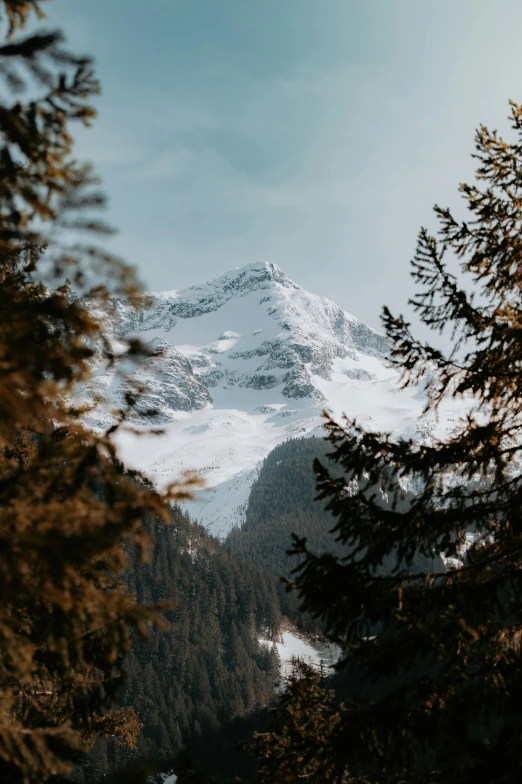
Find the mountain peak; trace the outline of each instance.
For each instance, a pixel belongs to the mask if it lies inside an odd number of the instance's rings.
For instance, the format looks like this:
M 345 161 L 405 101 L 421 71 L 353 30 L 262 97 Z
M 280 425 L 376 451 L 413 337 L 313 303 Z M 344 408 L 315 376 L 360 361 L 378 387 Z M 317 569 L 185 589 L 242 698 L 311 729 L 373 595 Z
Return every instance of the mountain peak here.
M 266 274 L 272 277 L 277 274 L 283 274 L 279 266 L 272 262 L 266 261 L 257 261 L 255 262 L 251 262 L 241 267 L 236 267 L 235 271 L 239 273 L 254 274 Z M 227 275 L 232 273 L 223 273 Z
M 291 288 L 295 289 L 300 288 L 291 279 L 286 276 L 279 266 L 271 262 L 263 261 L 265 262 L 254 262 L 227 272 L 221 275 L 216 279 L 207 285 L 223 286 L 225 290 L 230 290 L 245 291 L 266 288 L 274 283 L 281 285 L 287 288 Z
M 262 280 L 271 280 L 284 283 L 289 282 L 294 285 L 277 264 L 267 261 L 256 261 L 243 266 L 239 267 L 232 271 L 227 273 L 219 277 L 232 276 L 237 276 L 256 277 Z
M 178 290 L 152 293 L 151 295 L 158 299 L 185 299 L 196 300 L 207 299 L 213 291 L 215 297 L 220 298 L 224 295 L 227 299 L 235 294 L 267 288 L 274 283 L 293 289 L 299 288 L 276 264 L 266 261 L 257 261 L 228 271 L 204 283 L 193 285 L 184 289 Z
M 398 395 L 396 372 L 385 361 L 390 348 L 387 339 L 327 299 L 311 293 L 291 281 L 277 265 L 263 260 L 230 270 L 203 284 L 152 296 L 144 309 L 138 312 L 119 302 L 113 323 L 114 337 L 137 336 L 162 352 L 137 369 L 138 379 L 145 391 L 134 424 L 145 429 L 151 424 L 148 412 L 156 411 L 153 423 L 165 428 L 165 438 L 122 436 L 121 457 L 129 466 L 142 470 L 159 485 L 185 470 L 196 469 L 205 477 L 209 490 L 197 500 L 197 517 L 219 534 L 226 532 L 233 523 L 240 524 L 252 481 L 260 463 L 273 446 L 287 439 L 313 433 L 321 424 L 321 410 L 327 409 L 337 416 L 343 411 L 369 426 L 410 433 L 415 416 L 411 409 L 421 410 L 425 400 L 416 389 Z M 118 406 L 126 392 L 113 368 L 100 371 L 95 382 Z M 104 411 L 92 415 L 105 428 Z

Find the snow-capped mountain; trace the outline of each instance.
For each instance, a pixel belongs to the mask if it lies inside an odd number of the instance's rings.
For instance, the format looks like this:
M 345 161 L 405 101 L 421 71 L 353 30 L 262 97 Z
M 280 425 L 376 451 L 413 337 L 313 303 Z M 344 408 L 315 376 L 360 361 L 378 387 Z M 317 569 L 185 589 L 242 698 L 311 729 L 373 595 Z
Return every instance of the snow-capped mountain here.
M 257 467 L 272 448 L 288 438 L 319 432 L 323 408 L 339 417 L 344 412 L 371 427 L 409 435 L 428 432 L 436 425 L 420 418 L 424 400 L 419 390 L 399 391 L 396 373 L 386 364 L 387 339 L 327 299 L 309 293 L 289 279 L 276 265 L 264 262 L 251 264 L 227 273 L 210 282 L 178 291 L 150 294 L 150 307 L 136 312 L 124 303 L 117 303 L 112 340 L 136 335 L 156 353 L 139 368 L 138 379 L 146 391 L 138 406 L 141 417 L 134 423 L 143 434 L 120 430 L 116 437 L 122 459 L 130 466 L 143 470 L 158 485 L 166 484 L 185 470 L 195 469 L 205 478 L 207 487 L 190 506 L 190 511 L 216 535 L 223 536 L 234 525 L 240 524 Z M 99 368 L 92 386 L 118 401 L 126 391 L 114 367 L 108 373 Z M 162 427 L 163 435 L 148 434 L 151 422 Z

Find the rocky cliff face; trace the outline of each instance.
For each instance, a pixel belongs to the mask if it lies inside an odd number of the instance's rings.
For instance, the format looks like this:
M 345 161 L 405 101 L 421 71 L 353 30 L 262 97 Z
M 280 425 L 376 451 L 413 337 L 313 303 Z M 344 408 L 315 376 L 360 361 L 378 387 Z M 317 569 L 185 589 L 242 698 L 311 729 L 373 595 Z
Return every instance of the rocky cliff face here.
M 321 404 L 328 402 L 314 382 L 314 376 L 331 381 L 335 359 L 350 359 L 354 365 L 346 370 L 347 379 L 373 380 L 373 375 L 360 365 L 359 353 L 380 358 L 385 357 L 387 346 L 385 338 L 328 300 L 307 293 L 292 281 L 274 264 L 258 263 L 225 274 L 209 283 L 180 291 L 150 295 L 150 307 L 134 312 L 124 303 L 118 303 L 113 329 L 115 337 L 139 336 L 160 355 L 148 362 L 140 372 L 144 386 L 149 389 L 139 407 L 143 413 L 156 407 L 160 421 L 171 421 L 178 411 L 197 410 L 212 402 L 212 389 L 242 387 L 259 391 L 277 389 L 284 399 L 309 399 Z M 200 345 L 188 334 L 189 342 L 178 351 L 175 346 L 183 335 L 190 333 L 190 323 L 196 320 L 207 321 L 210 314 L 217 316 L 211 321 L 228 328 L 232 321 L 235 329 L 213 329 L 209 323 L 205 343 Z M 244 306 L 244 317 L 238 322 L 238 304 Z
M 233 524 L 240 524 L 251 484 L 262 459 L 276 445 L 290 437 L 320 431 L 321 411 L 325 408 L 338 416 L 344 411 L 371 426 L 406 433 L 416 432 L 423 399 L 414 392 L 398 392 L 396 374 L 386 364 L 388 345 L 384 337 L 325 298 L 308 293 L 291 280 L 273 263 L 256 263 L 227 273 L 208 283 L 177 291 L 151 294 L 148 307 L 135 312 L 124 302 L 116 303 L 111 339 L 137 336 L 149 346 L 153 355 L 136 369 L 133 380 L 144 390 L 132 424 L 145 432 L 141 438 L 125 431 L 116 435 L 123 460 L 144 471 L 159 484 L 167 483 L 184 469 L 197 469 L 207 481 L 208 489 L 190 511 L 222 536 Z M 99 367 L 92 388 L 103 392 L 117 405 L 123 398 L 130 382 L 122 380 L 117 364 L 109 372 Z M 165 431 L 161 437 L 147 435 L 147 427 L 160 423 Z M 106 415 L 98 409 L 91 417 L 92 424 L 103 425 Z

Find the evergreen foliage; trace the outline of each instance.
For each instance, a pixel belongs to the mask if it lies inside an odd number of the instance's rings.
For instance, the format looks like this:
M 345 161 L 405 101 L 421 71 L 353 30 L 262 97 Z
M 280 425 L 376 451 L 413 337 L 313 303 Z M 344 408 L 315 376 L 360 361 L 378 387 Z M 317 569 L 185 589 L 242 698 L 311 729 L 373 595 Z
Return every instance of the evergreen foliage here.
M 297 559 L 288 554 L 292 544 L 292 534 L 306 538 L 311 548 L 318 554 L 332 549 L 331 531 L 335 522 L 330 512 L 326 510 L 324 504 L 314 503 L 316 495 L 313 461 L 319 457 L 325 461 L 330 448 L 324 438 L 309 437 L 290 440 L 274 448 L 264 460 L 250 493 L 243 527 L 231 529 L 226 541 L 230 551 L 237 556 L 253 563 L 261 569 L 278 577 L 289 577 Z M 298 595 L 286 591 L 279 581 L 277 591 L 282 614 L 304 631 L 311 632 L 321 631 L 322 625 L 300 611 Z M 342 548 L 335 551 L 341 555 Z
M 90 756 L 81 776 L 77 771 L 75 781 L 92 781 L 137 759 L 154 761 L 155 770 L 167 771 L 183 747 L 196 748 L 198 764 L 207 760 L 205 739 L 224 729 L 236 717 L 244 717 L 270 703 L 280 676 L 280 665 L 276 649 L 259 645 L 258 636 L 273 637 L 279 629 L 280 615 L 276 592 L 276 580 L 230 555 L 224 546 L 175 507 L 171 526 L 153 525 L 154 546 L 150 563 L 142 564 L 136 559 L 127 576 L 129 588 L 135 593 L 140 606 L 174 600 L 174 610 L 166 615 L 171 624 L 169 630 L 152 633 L 147 641 L 137 645 L 125 662 L 129 677 L 121 695 L 122 703 L 134 709 L 143 725 L 135 753 L 102 738 Z
M 75 161 L 72 152 L 74 123 L 89 124 L 95 113 L 89 101 L 99 90 L 89 58 L 75 56 L 63 48 L 60 32 L 38 31 L 24 36 L 20 29 L 33 13 L 42 16 L 42 3 L 32 0 L 1 0 L 0 5 L 0 80 L 2 87 L 0 102 L 0 778 L 2 783 L 41 782 L 70 769 L 77 754 L 89 748 L 98 734 L 109 734 L 134 745 L 140 725 L 132 708 L 106 713 L 123 678 L 123 660 L 131 646 L 131 626 L 144 633 L 148 623 L 159 620 L 155 610 L 138 606 L 118 577 L 128 562 L 127 549 L 137 547 L 144 556 L 149 542 L 141 523 L 148 514 L 168 521 L 170 500 L 188 495 L 188 486 L 174 487 L 162 496 L 123 473 L 116 459 L 109 433 L 97 435 L 83 428 L 75 396 L 78 385 L 88 379 L 94 351 L 111 363 L 110 346 L 104 345 L 101 315 L 116 293 L 136 301 L 138 288 L 131 270 L 92 243 L 91 235 L 104 235 L 109 230 L 91 211 L 103 205 L 103 196 L 94 189 L 96 182 L 89 168 Z M 138 344 L 128 344 L 129 357 L 140 353 Z M 126 418 L 124 411 L 115 413 L 120 422 Z
M 290 440 L 276 447 L 263 462 L 258 478 L 252 488 L 247 507 L 245 524 L 241 527 L 233 529 L 227 538 L 227 544 L 233 553 L 280 577 L 289 578 L 292 571 L 304 558 L 290 553 L 293 535 L 306 540 L 308 549 L 318 555 L 328 552 L 336 556 L 345 556 L 345 546 L 332 535 L 336 520 L 323 502 L 315 503 L 317 496 L 314 460 L 320 459 L 327 465 L 331 475 L 338 478 L 342 477 L 342 469 L 329 458 L 332 446 L 325 438 L 310 437 Z M 296 592 L 287 592 L 280 583 L 278 592 L 282 613 L 305 631 L 321 631 L 323 626 L 306 613 L 300 612 L 300 602 Z M 426 559 L 418 552 L 413 563 L 413 570 L 444 569 L 442 561 L 433 553 Z M 398 554 L 394 553 L 383 561 L 382 570 L 390 573 L 396 562 Z M 404 509 L 412 493 L 405 493 L 398 506 Z M 381 497 L 381 503 L 386 506 L 388 501 Z
M 516 138 L 510 143 L 483 126 L 476 134 L 477 183 L 459 187 L 469 210 L 469 220 L 458 222 L 447 209 L 434 208 L 440 222 L 438 239 L 421 230 L 412 270 L 419 292 L 412 302 L 424 323 L 439 333 L 448 324 L 452 330 L 454 348 L 450 355 L 414 338 L 406 321 L 384 310 L 384 321 L 392 346 L 392 361 L 402 370 L 404 386 L 427 381 L 427 410 L 434 414 L 445 394 L 469 401 L 472 410 L 448 437 L 421 443 L 364 431 L 354 420 L 341 426 L 328 419 L 330 445 L 346 476 L 338 480 L 317 462 L 318 490 L 337 520 L 335 535 L 346 548 L 347 558 L 313 554 L 302 539 L 295 542 L 295 553 L 305 560 L 296 569 L 295 584 L 302 598 L 303 608 L 323 618 L 331 635 L 345 645 L 344 671 L 380 685 L 380 695 L 370 700 L 356 688 L 329 724 L 334 729 L 320 744 L 314 781 L 395 782 L 518 782 L 522 777 L 520 746 L 522 692 L 521 641 L 522 629 L 522 482 L 520 471 L 522 412 L 522 286 L 522 108 L 512 103 L 511 121 Z M 429 558 L 434 550 L 454 559 L 449 570 L 412 570 L 417 555 Z M 448 256 L 458 258 L 462 271 L 475 288 L 469 295 L 448 268 Z M 382 563 L 394 553 L 400 556 L 392 573 L 383 573 Z M 475 542 L 465 553 L 462 548 L 468 532 L 475 532 Z M 404 505 L 404 488 L 417 488 Z
M 233 553 L 256 564 L 263 569 L 277 576 L 289 576 L 297 561 L 287 553 L 292 544 L 292 534 L 307 538 L 310 547 L 317 553 L 328 551 L 332 546 L 331 530 L 336 522 L 323 503 L 313 503 L 316 493 L 313 467 L 314 459 L 320 458 L 324 461 L 331 448 L 324 438 L 311 437 L 290 440 L 274 448 L 265 459 L 249 496 L 244 523 L 241 528 L 233 528 L 227 538 L 227 543 Z
M 349 778 L 337 779 L 337 766 L 327 752 L 341 720 L 341 710 L 335 705 L 333 691 L 326 689 L 321 674 L 308 664 L 297 660 L 278 706 L 270 714 L 268 732 L 255 732 L 253 740 L 241 744 L 242 748 L 260 759 L 259 784 L 292 784 L 303 779 L 314 783 L 339 781 L 348 782 Z

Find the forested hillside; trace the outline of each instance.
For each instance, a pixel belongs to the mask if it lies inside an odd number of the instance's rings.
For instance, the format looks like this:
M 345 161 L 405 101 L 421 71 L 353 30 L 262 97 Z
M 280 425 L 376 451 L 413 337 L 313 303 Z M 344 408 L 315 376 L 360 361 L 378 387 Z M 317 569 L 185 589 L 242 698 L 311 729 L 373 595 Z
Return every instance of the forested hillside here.
M 337 554 L 337 545 L 330 533 L 335 521 L 322 503 L 314 500 L 316 495 L 313 463 L 315 458 L 330 463 L 326 455 L 330 448 L 324 438 L 306 438 L 292 439 L 276 447 L 263 462 L 259 475 L 251 490 L 244 525 L 231 531 L 226 541 L 231 553 L 254 564 L 263 570 L 277 577 L 288 576 L 298 562 L 296 558 L 288 555 L 287 550 L 292 546 L 292 533 L 307 538 L 309 545 L 314 552 L 332 551 Z M 282 584 L 278 581 L 278 596 L 282 612 L 305 631 L 319 631 L 317 624 L 299 611 L 299 601 L 296 593 L 287 593 Z
M 122 704 L 134 706 L 144 727 L 135 753 L 104 739 L 98 742 L 83 769 L 76 772 L 75 781 L 98 781 L 108 771 L 136 757 L 152 759 L 160 770 L 168 769 L 174 757 L 184 745 L 197 742 L 199 737 L 216 733 L 236 717 L 242 717 L 268 704 L 273 697 L 273 687 L 279 676 L 279 662 L 276 650 L 259 647 L 258 633 L 272 635 L 277 632 L 280 619 L 275 579 L 237 559 L 179 509 L 175 509 L 171 526 L 153 525 L 154 549 L 151 561 L 145 565 L 136 563 L 126 577 L 140 604 L 175 599 L 175 609 L 166 615 L 171 624 L 167 631 L 153 631 L 148 641 L 139 643 L 128 659 L 129 679 L 122 693 Z
M 135 558 L 124 580 L 142 605 L 174 600 L 175 608 L 165 614 L 171 625 L 167 631 L 153 630 L 148 641 L 138 643 L 127 661 L 128 679 L 121 692 L 121 704 L 135 708 L 143 727 L 135 752 L 104 739 L 99 740 L 82 768 L 74 772 L 74 782 L 93 784 L 131 760 L 151 760 L 158 771 L 169 770 L 181 749 L 188 747 L 204 770 L 234 775 L 245 765 L 250 779 L 252 762 L 235 753 L 234 742 L 266 724 L 266 711 L 261 710 L 275 700 L 274 687 L 280 676 L 277 650 L 259 646 L 258 635 L 271 639 L 278 633 L 283 615 L 288 617 L 304 630 L 319 631 L 323 625 L 300 612 L 298 593 L 286 593 L 278 577 L 290 574 L 298 559 L 287 555 L 292 533 L 308 539 L 309 545 L 316 553 L 341 551 L 330 532 L 336 521 L 320 502 L 315 501 L 314 458 L 333 466 L 327 456 L 330 445 L 322 438 L 302 438 L 277 446 L 264 462 L 260 475 L 252 490 L 244 528 L 234 530 L 223 545 L 176 507 L 171 526 L 152 524 L 153 552 L 149 564 L 141 564 Z M 343 677 L 338 685 L 346 691 L 347 685 Z
M 316 554 L 327 552 L 337 556 L 346 554 L 346 550 L 336 540 L 331 531 L 337 520 L 325 507 L 324 502 L 317 500 L 316 477 L 313 468 L 314 459 L 319 459 L 328 469 L 333 477 L 342 475 L 339 467 L 326 456 L 332 449 L 331 444 L 323 438 L 311 437 L 290 440 L 276 447 L 264 461 L 258 479 L 253 485 L 248 504 L 244 526 L 231 531 L 226 541 L 231 553 L 256 565 L 263 570 L 279 577 L 290 575 L 291 570 L 301 562 L 302 556 L 291 556 L 286 553 L 292 544 L 292 532 L 301 537 L 306 537 L 308 549 Z M 304 630 L 315 631 L 320 627 L 307 616 L 298 611 L 300 602 L 297 593 L 287 593 L 279 582 L 278 591 L 281 610 Z M 440 570 L 445 568 L 439 556 L 435 552 L 431 558 L 416 554 L 413 569 L 421 569 L 429 566 Z M 390 556 L 382 566 L 383 572 L 389 572 L 396 564 L 396 556 Z M 397 509 L 407 504 L 410 494 L 405 491 Z M 387 507 L 387 500 L 381 497 L 380 503 L 383 508 Z
M 291 534 L 295 533 L 301 537 L 306 536 L 310 547 L 315 552 L 336 551 L 336 544 L 329 532 L 336 521 L 321 502 L 313 501 L 316 496 L 313 462 L 315 458 L 330 463 L 326 456 L 331 447 L 323 438 L 310 437 L 290 440 L 276 447 L 264 460 L 258 479 L 254 484 L 249 498 L 244 525 L 231 531 L 226 541 L 231 552 L 252 562 L 267 571 L 278 576 L 288 575 L 298 561 L 285 553 L 291 545 Z

